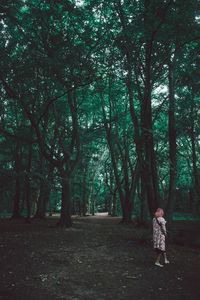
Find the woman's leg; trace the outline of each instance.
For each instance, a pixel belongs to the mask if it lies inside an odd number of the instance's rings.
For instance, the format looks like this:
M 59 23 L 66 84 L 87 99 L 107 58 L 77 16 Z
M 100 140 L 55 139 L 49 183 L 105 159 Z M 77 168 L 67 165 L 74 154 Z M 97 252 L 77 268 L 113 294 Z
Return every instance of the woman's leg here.
M 169 264 L 169 260 L 167 258 L 166 252 L 163 253 L 164 259 L 165 264 Z
M 163 267 L 163 266 L 161 263 L 160 265 L 161 253 L 158 248 L 157 250 L 156 248 L 156 259 L 155 264 L 156 266 Z

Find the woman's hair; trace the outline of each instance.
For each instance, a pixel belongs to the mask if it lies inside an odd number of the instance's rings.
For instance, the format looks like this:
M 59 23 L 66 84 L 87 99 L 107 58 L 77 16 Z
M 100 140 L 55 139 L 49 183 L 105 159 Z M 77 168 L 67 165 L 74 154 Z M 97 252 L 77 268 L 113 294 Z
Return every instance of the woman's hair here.
M 159 217 L 163 217 L 164 213 L 164 210 L 162 208 L 158 208 L 155 213 L 155 217 L 158 218 Z

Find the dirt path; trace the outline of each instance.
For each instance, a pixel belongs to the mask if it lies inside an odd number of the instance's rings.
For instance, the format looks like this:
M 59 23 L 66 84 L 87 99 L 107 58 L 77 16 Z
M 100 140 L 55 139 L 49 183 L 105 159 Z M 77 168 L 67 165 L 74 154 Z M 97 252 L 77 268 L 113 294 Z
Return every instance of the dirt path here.
M 133 226 L 119 225 L 119 219 L 106 216 L 96 216 L 94 217 L 75 217 L 73 228 L 69 229 L 60 229 L 55 226 L 57 219 L 53 217 L 43 221 L 34 221 L 30 224 L 25 224 L 21 221 L 15 222 L 5 219 L 0 221 L 1 230 L 0 243 L 0 299 L 56 300 L 60 299 L 73 300 L 146 299 L 171 299 L 200 299 L 199 281 L 200 277 L 200 249 L 169 244 L 169 251 L 170 264 L 161 269 L 153 265 L 154 253 L 152 249 L 150 230 L 138 228 Z

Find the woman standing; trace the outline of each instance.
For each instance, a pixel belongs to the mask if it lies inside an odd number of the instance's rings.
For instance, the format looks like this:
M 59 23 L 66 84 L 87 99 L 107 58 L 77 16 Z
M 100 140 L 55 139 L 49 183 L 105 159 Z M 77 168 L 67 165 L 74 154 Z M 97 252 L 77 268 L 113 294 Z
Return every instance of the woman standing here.
M 169 264 L 166 253 L 166 245 L 165 240 L 167 235 L 166 228 L 166 222 L 163 216 L 164 216 L 164 212 L 163 209 L 159 208 L 158 208 L 155 213 L 153 220 L 153 244 L 156 254 L 156 258 L 155 265 L 160 267 L 164 267 L 163 266 L 160 262 L 161 256 L 165 257 L 164 258 L 164 262 L 165 264 Z

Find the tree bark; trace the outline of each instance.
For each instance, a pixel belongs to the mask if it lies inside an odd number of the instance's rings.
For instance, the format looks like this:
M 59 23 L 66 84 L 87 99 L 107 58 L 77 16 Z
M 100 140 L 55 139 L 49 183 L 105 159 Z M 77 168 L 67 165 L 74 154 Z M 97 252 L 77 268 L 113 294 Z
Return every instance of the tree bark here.
M 151 94 L 151 62 L 152 42 L 147 40 L 146 45 L 146 49 L 145 62 L 146 66 L 145 75 L 145 81 L 144 96 L 142 102 L 141 116 L 142 128 L 142 137 L 144 145 L 144 163 L 142 171 L 143 173 L 143 178 L 146 191 L 147 195 L 147 199 L 150 212 L 152 215 L 158 205 L 158 186 L 157 171 L 155 154 L 154 145 L 153 131 L 152 120 Z
M 48 162 L 44 160 L 45 159 L 41 156 L 40 166 L 40 170 L 42 174 L 43 178 L 41 178 L 39 195 L 37 203 L 37 208 L 34 218 L 45 218 L 46 214 L 47 206 L 50 200 L 50 197 L 52 185 L 52 174 L 54 170 L 54 166 Z M 46 169 L 45 167 L 46 165 Z
M 128 46 L 124 45 L 124 51 L 126 56 L 127 66 L 127 79 L 126 83 L 128 91 L 129 99 L 129 103 L 131 116 L 134 128 L 134 140 L 136 147 L 136 151 L 138 159 L 140 177 L 143 184 L 143 188 L 144 198 L 147 199 L 149 208 L 151 215 L 157 207 L 158 199 L 158 185 L 156 165 L 156 161 L 154 149 L 153 133 L 152 122 L 151 99 L 151 75 L 152 53 L 153 39 L 147 35 L 151 34 L 148 27 L 149 23 L 149 10 L 150 0 L 145 0 L 144 7 L 144 21 L 145 29 L 147 34 L 146 38 L 145 51 L 145 64 L 144 81 L 145 79 L 144 95 L 142 100 L 141 115 L 141 133 L 140 130 L 139 123 L 137 115 L 135 111 L 134 104 L 132 76 L 132 64 L 131 53 L 132 49 Z M 126 32 L 127 26 L 121 2 L 120 0 L 118 1 L 117 10 L 123 31 Z
M 26 207 L 27 211 L 26 220 L 29 224 L 30 221 L 31 215 L 31 198 L 30 181 L 30 176 L 32 161 L 32 144 L 29 144 L 28 151 L 28 162 L 25 173 L 25 197 Z M 32 135 L 32 128 L 31 130 L 31 137 Z
M 37 209 L 36 214 L 35 212 L 34 218 L 38 218 L 41 219 L 45 218 L 46 214 L 47 204 L 48 204 L 51 191 L 50 187 L 48 182 L 44 181 L 42 181 L 40 185 L 40 193 L 38 198 Z
M 145 58 L 144 81 L 144 93 L 142 101 L 141 112 L 141 125 L 142 137 L 144 148 L 144 165 L 142 170 L 143 174 L 144 185 L 146 190 L 148 204 L 151 215 L 153 214 L 158 205 L 159 201 L 159 194 L 157 173 L 156 158 L 154 147 L 153 127 L 152 122 L 152 105 L 151 101 L 152 81 L 152 63 L 153 41 L 154 36 L 151 30 L 150 9 L 151 0 L 145 0 L 144 7 L 144 23 L 146 35 L 145 50 Z
M 192 166 L 193 172 L 194 190 L 194 198 L 192 206 L 192 209 L 195 214 L 198 213 L 200 204 L 199 198 L 200 192 L 200 175 L 197 162 L 197 153 L 196 149 L 195 132 L 195 127 L 194 116 L 195 112 L 194 101 L 194 95 L 192 95 L 192 99 L 191 118 L 191 125 L 190 136 L 192 148 Z
M 176 125 L 175 116 L 175 107 L 174 86 L 174 76 L 173 65 L 174 63 L 170 61 L 168 65 L 169 73 L 168 72 L 169 88 L 169 101 L 168 122 L 168 126 L 169 148 L 169 168 L 170 172 L 169 177 L 169 190 L 167 208 L 167 214 L 169 219 L 173 218 L 172 217 L 173 212 L 175 203 L 175 199 L 176 179 L 176 151 L 177 147 L 176 142 L 176 134 L 175 123 Z
M 117 209 L 116 211 L 117 206 L 116 208 L 117 204 L 116 206 L 117 202 L 117 189 L 115 189 L 113 193 L 112 200 L 112 205 L 111 216 L 113 216 L 113 217 L 117 215 Z
M 16 178 L 15 181 L 15 191 L 14 202 L 13 209 L 12 218 L 22 218 L 22 216 L 20 212 L 20 198 L 21 194 L 20 181 L 20 163 L 21 159 L 20 158 L 20 145 L 18 141 L 16 146 L 15 161 L 15 165 L 14 169 Z
M 72 226 L 71 209 L 71 186 L 70 179 L 67 175 L 62 173 L 62 177 L 61 181 L 62 189 L 61 208 L 61 212 L 59 221 L 58 221 L 57 225 L 63 227 L 68 227 L 68 228 Z

